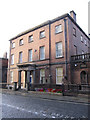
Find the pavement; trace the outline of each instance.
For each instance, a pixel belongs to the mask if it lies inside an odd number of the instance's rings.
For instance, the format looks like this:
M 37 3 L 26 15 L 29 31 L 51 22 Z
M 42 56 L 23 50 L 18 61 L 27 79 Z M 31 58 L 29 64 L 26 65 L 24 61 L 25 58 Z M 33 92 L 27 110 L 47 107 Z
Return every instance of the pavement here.
M 47 99 L 61 101 L 74 102 L 79 103 L 83 103 L 90 104 L 90 96 L 83 94 L 79 94 L 76 96 L 62 96 L 62 93 L 58 93 L 46 92 L 32 91 L 18 90 L 20 91 L 14 91 L 10 89 L 0 89 L 0 92 L 3 94 L 9 94 L 16 95 L 27 96 L 25 97 L 29 96 L 33 96 L 38 98 Z

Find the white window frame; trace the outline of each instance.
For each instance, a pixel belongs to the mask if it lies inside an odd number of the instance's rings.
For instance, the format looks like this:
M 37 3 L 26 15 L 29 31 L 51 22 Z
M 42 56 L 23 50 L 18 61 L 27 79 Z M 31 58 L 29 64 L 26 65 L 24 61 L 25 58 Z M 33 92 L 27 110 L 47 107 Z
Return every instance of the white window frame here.
M 19 52 L 19 63 L 22 63 L 23 59 L 23 52 Z
M 62 32 L 62 24 L 58 24 L 60 25 L 55 26 L 55 34 Z
M 33 52 L 31 48 L 29 51 L 29 62 L 33 61 L 32 60 L 32 52 Z
M 33 42 L 33 35 L 30 35 L 29 37 L 29 41 L 27 42 Z
M 45 69 L 41 69 L 40 72 L 40 84 L 45 84 L 46 83 L 45 78 Z
M 46 47 L 42 46 L 40 48 L 40 60 L 44 60 L 45 58 L 45 48 Z
M 11 65 L 14 65 L 14 54 L 12 54 L 11 57 Z
M 40 32 L 40 38 L 44 38 L 45 36 L 45 31 L 46 30 Z
M 56 84 L 64 84 L 63 83 L 63 68 L 56 68 Z M 62 70 L 62 74 L 61 75 L 59 74 L 58 76 L 58 71 L 57 73 L 58 69 L 61 69 Z M 60 83 L 58 83 L 57 78 L 58 77 L 60 77 L 62 80 Z
M 56 43 L 56 58 L 63 57 L 63 46 L 62 46 L 62 42 L 58 42 L 58 43 Z M 61 44 L 61 45 L 60 44 Z M 60 46 L 59 45 L 60 45 Z

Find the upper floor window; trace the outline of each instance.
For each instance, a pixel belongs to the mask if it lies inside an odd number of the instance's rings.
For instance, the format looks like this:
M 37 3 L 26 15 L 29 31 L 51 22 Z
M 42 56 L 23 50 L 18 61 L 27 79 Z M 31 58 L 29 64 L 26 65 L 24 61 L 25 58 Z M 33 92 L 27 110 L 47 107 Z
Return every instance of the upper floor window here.
M 64 56 L 63 55 L 63 53 L 62 42 L 58 42 L 57 44 L 56 42 L 56 58 Z
M 30 49 L 29 52 L 29 62 L 33 61 L 32 60 L 32 49 Z
M 22 63 L 22 52 L 20 52 L 19 55 L 19 63 Z
M 73 34 L 76 38 L 76 30 L 77 29 L 73 28 Z
M 55 27 L 55 33 L 59 33 L 62 32 L 62 25 L 61 24 L 56 26 Z
M 40 60 L 46 59 L 45 58 L 45 47 L 43 46 L 41 47 L 40 48 Z
M 87 47 L 87 42 L 85 38 L 84 41 L 84 42 Z
M 22 38 L 19 42 L 20 47 L 22 44 L 23 46 L 23 40 Z
M 33 35 L 32 35 L 30 36 L 29 37 L 29 41 L 27 42 L 32 42 L 33 40 Z
M 81 42 L 83 42 L 83 36 L 81 34 Z
M 11 57 L 11 65 L 15 64 L 14 63 L 14 54 L 12 54 Z
M 14 41 L 11 45 L 11 48 L 15 48 L 15 42 Z
M 44 38 L 45 36 L 45 31 L 41 31 L 40 34 L 40 38 Z

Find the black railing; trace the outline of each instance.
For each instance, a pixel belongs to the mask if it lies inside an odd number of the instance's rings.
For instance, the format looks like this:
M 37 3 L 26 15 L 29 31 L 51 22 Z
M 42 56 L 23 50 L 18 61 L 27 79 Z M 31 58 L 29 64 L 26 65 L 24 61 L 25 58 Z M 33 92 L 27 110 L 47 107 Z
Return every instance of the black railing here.
M 79 61 L 88 60 L 86 61 L 90 60 L 90 53 L 86 53 L 86 54 L 75 55 L 71 56 L 71 61 Z

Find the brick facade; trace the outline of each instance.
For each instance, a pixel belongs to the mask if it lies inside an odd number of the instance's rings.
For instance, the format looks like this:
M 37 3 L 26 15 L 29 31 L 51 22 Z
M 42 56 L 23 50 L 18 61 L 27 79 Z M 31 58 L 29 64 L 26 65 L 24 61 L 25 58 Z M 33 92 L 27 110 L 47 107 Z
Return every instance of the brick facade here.
M 8 59 L 6 58 L 0 58 L 0 83 L 7 83 L 7 73 L 8 63 Z
M 62 77 L 62 83 L 70 83 L 72 82 L 71 79 L 72 70 L 71 65 L 71 56 L 74 55 L 78 54 L 82 54 L 82 49 L 84 53 L 88 53 L 90 50 L 90 41 L 88 37 L 84 32 L 79 26 L 76 22 L 69 14 L 66 14 L 52 20 L 46 22 L 40 25 L 26 31 L 18 35 L 10 40 L 10 57 L 8 73 L 8 79 L 7 81 L 10 85 L 11 81 L 11 77 L 10 73 L 13 72 L 13 75 L 12 82 L 18 82 L 18 84 L 19 86 L 22 82 L 22 86 L 25 87 L 26 86 L 26 82 L 30 82 L 30 79 L 32 79 L 32 83 L 40 83 L 40 70 L 43 69 L 45 70 L 45 78 L 44 78 L 46 83 L 55 84 L 56 84 L 56 69 L 58 68 L 62 68 L 63 70 L 63 76 L 59 76 L 59 78 Z M 61 42 L 62 44 L 62 56 L 56 58 L 56 43 L 60 43 Z M 45 48 L 45 59 L 41 60 L 40 59 L 40 47 L 41 47 L 44 46 Z M 59 25 L 61 25 L 61 30 L 59 33 L 55 33 L 55 27 Z M 32 50 L 32 60 L 33 61 L 29 62 L 29 54 L 28 52 L 31 48 Z M 45 31 L 45 37 L 41 38 L 40 37 L 40 33 L 41 31 Z M 19 53 L 22 52 L 22 63 L 19 63 Z M 11 55 L 14 55 L 14 63 L 12 66 L 11 63 Z M 33 36 L 33 40 L 32 42 L 28 42 L 29 38 L 32 34 Z M 22 38 L 23 40 L 23 45 L 19 45 L 19 43 Z M 15 43 L 15 47 L 13 48 L 11 48 L 12 43 Z M 83 36 L 83 40 L 81 43 L 81 34 Z M 84 40 L 85 39 L 87 43 L 87 45 L 85 45 Z M 71 15 L 75 13 L 72 10 Z M 76 45 L 77 50 L 76 52 L 75 47 Z M 31 76 L 32 78 L 29 77 Z

